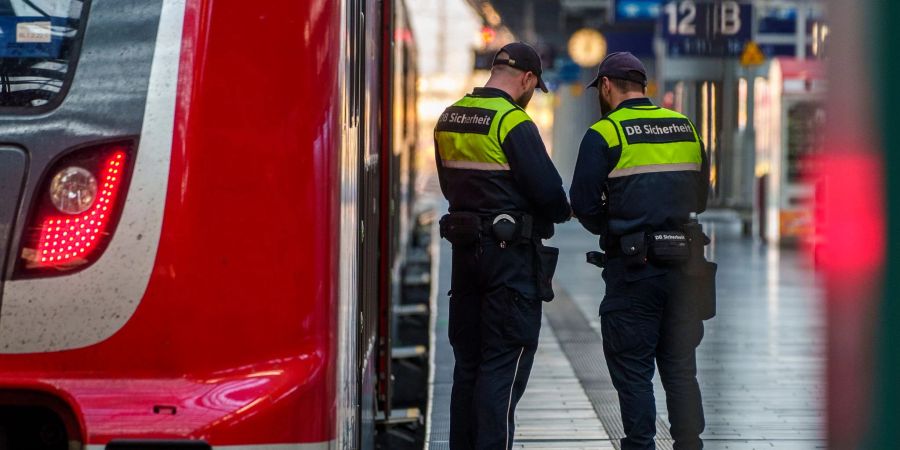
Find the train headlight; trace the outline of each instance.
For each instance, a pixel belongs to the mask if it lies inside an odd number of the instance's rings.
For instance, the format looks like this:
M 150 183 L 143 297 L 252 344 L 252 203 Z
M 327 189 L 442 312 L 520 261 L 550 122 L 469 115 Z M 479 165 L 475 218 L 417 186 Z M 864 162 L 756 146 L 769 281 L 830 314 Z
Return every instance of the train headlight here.
M 86 169 L 74 165 L 61 170 L 55 175 L 50 184 L 49 191 L 52 203 L 61 212 L 72 215 L 87 211 L 93 205 L 98 193 L 98 184 L 96 178 Z

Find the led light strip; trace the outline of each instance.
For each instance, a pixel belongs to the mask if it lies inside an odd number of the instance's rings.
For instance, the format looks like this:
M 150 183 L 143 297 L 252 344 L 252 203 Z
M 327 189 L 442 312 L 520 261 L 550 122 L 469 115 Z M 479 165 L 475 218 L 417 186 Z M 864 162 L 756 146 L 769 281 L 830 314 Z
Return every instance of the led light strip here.
M 80 217 L 70 218 L 55 216 L 44 221 L 38 245 L 39 266 L 57 266 L 67 264 L 80 264 L 86 262 L 85 258 L 97 247 L 97 240 L 109 225 L 110 207 L 114 206 L 114 202 L 121 185 L 123 164 L 125 160 L 125 153 L 117 150 L 106 162 L 103 172 L 104 179 L 100 193 L 90 211 L 83 213 Z

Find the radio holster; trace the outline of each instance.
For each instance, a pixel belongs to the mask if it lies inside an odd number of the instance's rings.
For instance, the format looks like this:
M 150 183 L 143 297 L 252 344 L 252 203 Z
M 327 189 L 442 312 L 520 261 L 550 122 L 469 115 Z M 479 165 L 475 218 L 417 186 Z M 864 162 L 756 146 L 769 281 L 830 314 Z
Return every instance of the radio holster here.
M 717 270 L 717 264 L 707 261 L 704 255 L 704 246 L 710 242 L 709 238 L 703 233 L 701 225 L 694 216 L 683 228 L 690 248 L 689 257 L 681 269 L 687 278 L 686 290 L 682 294 L 693 301 L 696 308 L 697 317 L 701 320 L 708 320 L 716 315 L 716 287 L 715 278 Z

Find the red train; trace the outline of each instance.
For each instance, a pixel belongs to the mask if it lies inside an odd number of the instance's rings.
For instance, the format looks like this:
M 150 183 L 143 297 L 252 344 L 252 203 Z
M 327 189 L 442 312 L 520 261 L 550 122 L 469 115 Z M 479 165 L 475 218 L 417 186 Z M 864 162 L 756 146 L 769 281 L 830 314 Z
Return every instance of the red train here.
M 384 425 L 403 421 L 390 416 L 392 309 L 402 301 L 399 281 L 415 224 L 412 214 L 415 138 L 415 48 L 402 0 L 265 0 L 0 0 L 0 100 L 0 441 L 0 449 L 96 449 L 167 448 L 316 449 L 373 447 L 378 417 Z

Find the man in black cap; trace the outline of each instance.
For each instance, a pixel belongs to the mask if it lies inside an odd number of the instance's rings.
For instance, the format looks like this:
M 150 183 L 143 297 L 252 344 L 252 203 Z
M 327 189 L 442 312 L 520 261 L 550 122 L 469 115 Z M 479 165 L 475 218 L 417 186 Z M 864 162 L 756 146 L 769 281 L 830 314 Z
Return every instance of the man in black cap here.
M 691 249 L 687 224 L 705 209 L 709 184 L 709 162 L 692 121 L 678 113 L 655 106 L 646 96 L 647 76 L 644 66 L 635 56 L 625 52 L 609 54 L 600 65 L 598 76 L 588 87 L 597 87 L 603 118 L 587 131 L 581 144 L 570 192 L 574 214 L 588 231 L 600 235 L 606 292 L 599 310 L 604 354 L 618 395 L 626 437 L 620 442 L 623 450 L 654 449 L 656 412 L 652 381 L 655 360 L 665 392 L 675 450 L 703 448 L 699 434 L 704 430 L 704 419 L 696 373 L 695 350 L 704 334 L 699 296 L 692 294 L 701 282 L 685 270 L 691 257 L 697 257 L 704 268 L 711 264 L 702 260 L 703 242 Z
M 567 221 L 572 214 L 558 173 L 549 157 L 536 127 L 524 110 L 536 88 L 548 91 L 541 78 L 541 60 L 533 48 L 520 42 L 503 47 L 496 55 L 488 83 L 444 110 L 435 129 L 436 161 L 441 190 L 449 202 L 449 213 L 441 219 L 441 236 L 449 240 L 453 247 L 450 303 L 449 338 L 455 357 L 454 380 L 451 397 L 450 448 L 454 450 L 473 449 L 509 449 L 513 445 L 515 408 L 525 389 L 537 347 L 543 301 L 552 300 L 551 281 L 559 249 L 544 246 L 541 240 L 552 237 L 555 223 Z

